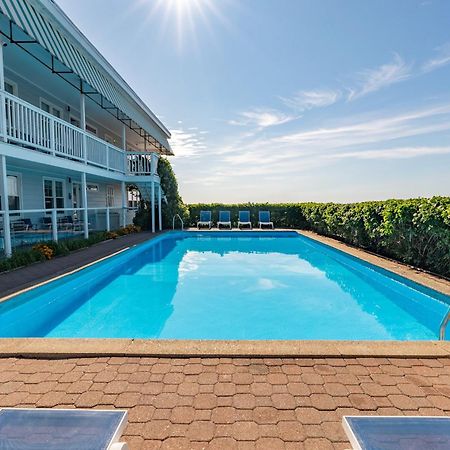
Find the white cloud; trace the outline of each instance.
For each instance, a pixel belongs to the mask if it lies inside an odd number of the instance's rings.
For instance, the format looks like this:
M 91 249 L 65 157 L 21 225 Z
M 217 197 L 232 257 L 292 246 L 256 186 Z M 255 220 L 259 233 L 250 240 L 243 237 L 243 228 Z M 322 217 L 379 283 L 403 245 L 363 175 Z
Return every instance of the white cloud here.
M 290 98 L 282 97 L 281 99 L 285 105 L 298 111 L 303 111 L 315 108 L 328 106 L 337 102 L 342 93 L 338 90 L 324 89 L 308 90 L 304 90 L 298 92 Z
M 346 158 L 355 159 L 383 159 L 381 160 L 390 159 L 405 159 L 435 155 L 439 155 L 450 154 L 450 147 L 445 147 L 421 146 L 417 147 L 411 146 L 413 147 L 397 147 L 374 150 L 366 150 L 350 152 L 338 153 L 329 156 L 327 157 L 342 159 Z
M 397 54 L 394 55 L 394 60 L 390 62 L 373 69 L 367 69 L 358 73 L 358 86 L 355 88 L 350 88 L 348 98 L 351 101 L 399 82 L 405 80 L 411 76 L 411 67 Z
M 436 49 L 436 53 L 437 53 L 435 57 L 430 59 L 423 64 L 422 67 L 423 72 L 427 73 L 440 68 L 450 63 L 450 42 L 441 46 Z
M 242 112 L 239 115 L 239 119 L 229 121 L 229 124 L 233 125 L 242 126 L 256 126 L 259 128 L 265 128 L 269 127 L 283 124 L 289 122 L 298 118 L 297 116 L 289 115 L 275 109 L 265 108 L 254 108 L 254 109 Z
M 184 157 L 193 156 L 201 153 L 201 151 L 206 149 L 205 141 L 204 143 L 202 132 L 198 132 L 197 128 L 189 128 L 185 130 L 180 127 L 176 129 L 171 129 L 172 136 L 170 141 L 172 150 L 173 150 L 175 157 Z

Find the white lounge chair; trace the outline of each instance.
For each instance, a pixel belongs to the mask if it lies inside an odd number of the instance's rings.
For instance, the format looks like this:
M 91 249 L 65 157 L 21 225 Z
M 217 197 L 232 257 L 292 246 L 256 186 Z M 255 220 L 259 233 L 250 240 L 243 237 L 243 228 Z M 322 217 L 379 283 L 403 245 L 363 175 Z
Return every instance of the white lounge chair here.
M 443 449 L 450 449 L 450 417 L 400 416 L 344 416 L 342 420 L 343 426 L 352 446 L 353 450 L 369 450 L 373 449 L 380 450 L 408 450 L 415 449 L 420 450 Z
M 238 228 L 239 228 L 242 226 L 249 226 L 250 230 L 252 228 L 252 224 L 250 218 L 250 211 L 239 211 Z
M 211 211 L 200 211 L 200 218 L 198 222 L 197 221 L 197 226 L 198 230 L 201 226 L 206 226 L 210 229 L 212 228 Z
M 232 228 L 230 215 L 230 211 L 219 211 L 219 220 L 217 223 L 217 227 L 219 228 L 222 226 Z
M 83 449 L 96 450 L 128 450 L 127 444 L 118 442 L 127 422 L 127 411 L 123 410 L 65 409 L 5 408 L 0 410 L 0 448 L 4 449 L 27 450 L 33 449 L 40 450 L 79 450 Z
M 259 211 L 259 218 L 258 225 L 261 230 L 263 226 L 269 226 L 273 229 L 274 227 L 273 222 L 270 221 L 270 211 Z

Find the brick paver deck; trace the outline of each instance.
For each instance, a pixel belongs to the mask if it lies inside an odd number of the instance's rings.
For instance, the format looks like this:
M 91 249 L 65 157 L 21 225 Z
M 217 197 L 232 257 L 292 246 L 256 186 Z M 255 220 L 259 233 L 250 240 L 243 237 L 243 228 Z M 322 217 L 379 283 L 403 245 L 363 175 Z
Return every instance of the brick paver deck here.
M 343 449 L 350 448 L 341 425 L 342 415 L 354 414 L 401 415 L 447 415 L 450 411 L 450 358 L 418 359 L 357 358 L 295 359 L 166 358 L 103 357 L 93 358 L 50 360 L 7 358 L 0 359 L 0 407 L 125 408 L 129 410 L 129 423 L 124 436 L 132 450 L 157 449 Z

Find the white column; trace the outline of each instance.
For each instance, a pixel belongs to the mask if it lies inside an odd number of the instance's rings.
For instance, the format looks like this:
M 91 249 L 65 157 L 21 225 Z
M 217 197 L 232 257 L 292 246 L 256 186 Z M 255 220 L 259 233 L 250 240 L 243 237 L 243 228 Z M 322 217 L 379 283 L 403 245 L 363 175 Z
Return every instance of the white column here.
M 1 113 L 0 120 L 1 120 L 0 127 L 1 139 L 6 142 L 7 140 L 6 116 L 5 111 L 5 103 L 4 80 L 4 65 L 3 46 L 4 42 L 0 39 L 0 96 L 1 108 L 0 115 Z
M 89 236 L 88 212 L 87 194 L 87 190 L 86 173 L 82 171 L 81 178 L 81 186 L 82 194 L 81 192 L 82 198 L 83 225 L 84 237 L 86 240 Z
M 84 132 L 86 129 L 86 120 L 85 101 L 86 96 L 82 93 L 80 93 L 80 127 Z
M 106 231 L 110 232 L 110 209 L 108 206 L 106 209 Z
M 128 173 L 128 162 L 126 150 L 126 125 L 124 124 L 122 124 L 122 134 L 121 138 L 122 144 L 122 148 L 124 151 L 124 172 L 127 173 Z
M 3 220 L 3 228 L 4 246 L 5 256 L 10 257 L 12 253 L 10 222 L 8 196 L 7 172 L 6 169 L 6 159 L 5 155 L 0 155 L 0 171 L 1 177 L 0 194 L 2 202 L 2 210 L 4 211 Z
M 151 189 L 151 223 L 152 233 L 156 232 L 155 231 L 155 183 L 153 179 L 153 175 L 152 174 Z
M 85 101 L 85 95 L 82 93 L 80 93 L 80 128 L 81 128 L 83 132 L 82 142 L 83 150 L 82 148 L 84 161 L 87 162 L 87 144 L 85 132 L 86 128 L 86 122 Z
M 161 185 L 159 185 L 158 194 L 158 211 L 159 227 L 159 231 L 162 231 L 162 194 Z
M 57 217 L 57 212 L 55 208 L 55 205 L 53 205 L 54 207 L 51 212 L 51 216 L 52 232 L 52 240 L 56 242 L 58 242 L 58 236 Z
M 122 181 L 121 186 L 122 207 L 122 226 L 124 227 L 126 226 L 126 222 L 127 202 L 127 197 L 126 186 L 124 181 Z

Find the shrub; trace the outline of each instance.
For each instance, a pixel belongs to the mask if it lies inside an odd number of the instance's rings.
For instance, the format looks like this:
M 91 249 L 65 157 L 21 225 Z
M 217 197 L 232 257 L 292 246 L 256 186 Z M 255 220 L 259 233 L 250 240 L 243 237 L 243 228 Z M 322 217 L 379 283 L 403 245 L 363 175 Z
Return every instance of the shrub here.
M 59 242 L 49 241 L 39 242 L 30 249 L 25 249 L 15 250 L 10 258 L 0 260 L 0 272 L 11 270 L 21 267 L 26 266 L 39 261 L 48 260 L 56 256 L 63 256 L 68 254 L 72 251 L 82 249 L 111 238 L 118 237 L 118 232 L 95 232 L 90 235 L 88 239 L 78 238 L 67 239 Z M 140 231 L 139 227 L 133 225 L 129 225 L 123 229 L 123 235 Z
M 53 256 L 55 252 L 54 251 L 50 246 L 44 243 L 40 243 L 35 245 L 32 249 L 32 250 L 41 254 L 45 259 L 50 260 Z

